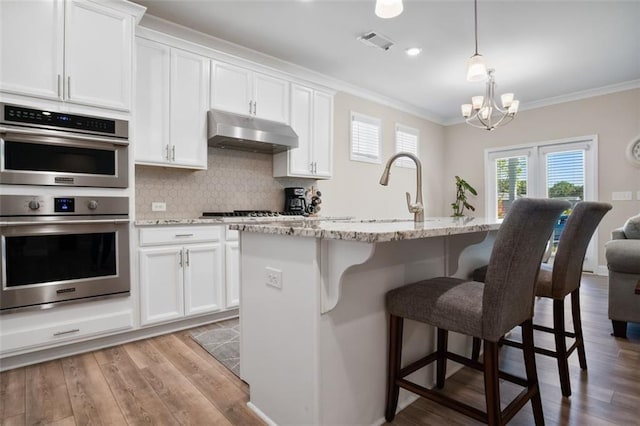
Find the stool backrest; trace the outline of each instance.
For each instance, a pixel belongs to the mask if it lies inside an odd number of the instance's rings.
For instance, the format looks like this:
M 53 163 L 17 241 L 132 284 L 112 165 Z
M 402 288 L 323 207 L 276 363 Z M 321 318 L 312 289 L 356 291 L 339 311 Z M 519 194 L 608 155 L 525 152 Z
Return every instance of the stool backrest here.
M 604 215 L 612 208 L 611 204 L 600 202 L 583 201 L 576 204 L 566 222 L 559 240 L 559 244 L 554 260 L 552 276 L 552 297 L 557 298 L 562 298 L 579 287 L 585 254 L 592 236 Z
M 547 241 L 560 214 L 570 206 L 569 202 L 561 200 L 522 198 L 515 201 L 508 212 L 497 234 L 488 266 L 483 297 L 483 333 L 488 340 L 496 341 L 509 330 L 532 317 L 536 280 Z

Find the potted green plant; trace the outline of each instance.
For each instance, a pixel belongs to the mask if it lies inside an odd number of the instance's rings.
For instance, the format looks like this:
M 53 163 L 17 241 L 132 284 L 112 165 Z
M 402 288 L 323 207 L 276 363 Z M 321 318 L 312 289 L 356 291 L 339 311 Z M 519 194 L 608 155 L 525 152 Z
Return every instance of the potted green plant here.
M 475 207 L 468 203 L 467 196 L 467 191 L 472 194 L 477 196 L 477 191 L 467 182 L 463 179 L 458 176 L 455 176 L 456 182 L 456 201 L 451 204 L 453 211 L 452 217 L 464 217 L 464 210 L 467 209 L 475 212 Z

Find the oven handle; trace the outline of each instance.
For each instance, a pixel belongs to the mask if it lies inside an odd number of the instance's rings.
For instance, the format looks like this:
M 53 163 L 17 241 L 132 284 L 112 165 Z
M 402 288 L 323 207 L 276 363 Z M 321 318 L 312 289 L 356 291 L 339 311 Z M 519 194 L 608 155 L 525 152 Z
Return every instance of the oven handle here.
M 105 142 L 120 145 L 129 145 L 128 139 L 123 139 L 112 137 L 103 137 L 87 134 L 78 134 L 70 132 L 66 132 L 44 129 L 34 129 L 36 128 L 26 129 L 0 126 L 0 136 L 6 139 L 8 135 L 14 134 L 19 135 L 55 137 L 74 140 L 105 143 Z
M 5 227 L 25 226 L 42 225 L 69 225 L 92 224 L 125 224 L 131 221 L 128 219 L 93 219 L 71 220 L 34 221 L 14 221 L 16 222 L 2 221 L 0 218 L 0 226 Z

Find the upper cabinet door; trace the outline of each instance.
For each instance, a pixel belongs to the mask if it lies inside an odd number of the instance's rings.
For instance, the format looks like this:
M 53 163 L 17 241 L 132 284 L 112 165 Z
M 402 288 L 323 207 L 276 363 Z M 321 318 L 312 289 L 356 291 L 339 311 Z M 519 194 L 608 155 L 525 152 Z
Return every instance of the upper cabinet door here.
M 312 89 L 293 84 L 291 94 L 291 125 L 298 136 L 298 147 L 289 151 L 289 174 L 299 176 L 312 176 L 313 168 L 311 162 L 312 119 L 313 91 Z
M 252 72 L 246 69 L 227 64 L 212 61 L 211 80 L 211 107 L 217 109 L 245 115 L 251 115 L 253 111 L 252 88 L 251 82 Z
M 1 0 L 0 5 L 0 90 L 8 92 L 53 99 L 62 99 L 64 27 L 64 4 L 62 0 L 43 1 Z
M 170 48 L 165 45 L 144 39 L 138 38 L 136 42 L 137 50 L 136 82 L 135 135 L 134 139 L 135 155 L 135 161 L 143 163 L 164 163 L 169 161 L 170 142 L 169 138 L 170 108 Z
M 315 93 L 313 107 L 313 146 L 314 170 L 316 177 L 332 177 L 333 121 L 333 96 L 317 91 Z
M 67 3 L 66 14 L 65 88 L 67 101 L 76 103 L 125 110 L 130 110 L 132 29 L 133 21 L 130 15 L 94 3 L 77 0 L 72 0 Z
M 172 143 L 171 161 L 178 165 L 193 166 L 207 168 L 207 111 L 209 107 L 209 59 L 198 55 L 177 49 L 171 49 L 171 67 L 170 112 L 171 120 L 170 139 Z
M 254 77 L 254 98 L 253 114 L 257 117 L 273 121 L 289 123 L 289 84 L 287 81 L 261 74 L 255 72 Z

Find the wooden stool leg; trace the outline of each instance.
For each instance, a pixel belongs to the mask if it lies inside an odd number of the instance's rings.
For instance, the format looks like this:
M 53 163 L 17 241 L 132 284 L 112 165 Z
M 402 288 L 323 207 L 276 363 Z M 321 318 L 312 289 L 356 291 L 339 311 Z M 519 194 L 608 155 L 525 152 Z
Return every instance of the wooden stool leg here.
M 479 338 L 474 337 L 473 339 L 472 352 L 471 359 L 474 361 L 478 361 L 481 347 L 481 339 Z
M 448 331 L 444 329 L 438 328 L 437 331 L 437 375 L 436 384 L 437 388 L 442 389 L 444 385 L 446 374 L 446 364 L 447 362 L 446 355 L 448 344 Z
M 553 311 L 554 332 L 556 348 L 556 354 L 560 380 L 562 395 L 566 397 L 570 396 L 571 392 L 567 353 L 565 335 L 564 308 L 564 300 L 554 300 Z
M 500 403 L 499 374 L 498 369 L 499 365 L 498 352 L 498 347 L 497 342 L 492 342 L 484 339 L 484 373 L 485 393 L 487 413 L 487 421 L 489 425 L 501 425 L 501 408 Z
M 624 321 L 612 320 L 613 334 L 615 337 L 626 338 L 626 334 L 627 322 Z
M 579 293 L 580 289 L 578 288 L 571 293 L 572 318 L 574 326 L 574 330 L 576 337 L 577 350 L 578 354 L 580 369 L 587 370 L 586 356 L 583 336 L 581 322 L 580 299 Z
M 386 420 L 390 422 L 394 419 L 398 401 L 399 392 L 399 388 L 396 383 L 401 366 L 402 341 L 403 331 L 403 318 L 392 315 L 390 316 L 389 345 L 387 395 L 387 401 L 385 413 Z
M 526 372 L 529 389 L 535 388 L 535 392 L 531 399 L 532 407 L 536 426 L 544 425 L 544 421 L 543 412 L 536 367 L 532 320 L 527 320 L 522 325 L 523 352 Z

